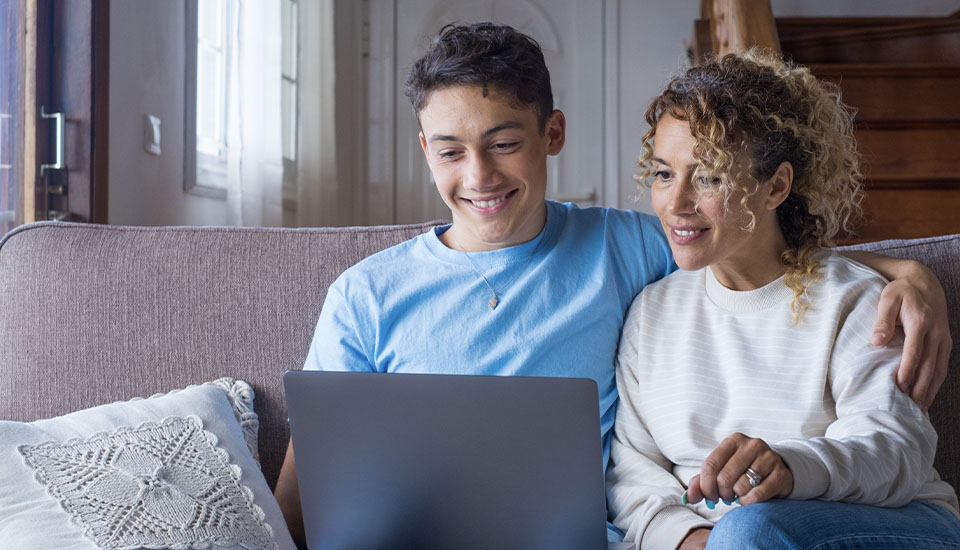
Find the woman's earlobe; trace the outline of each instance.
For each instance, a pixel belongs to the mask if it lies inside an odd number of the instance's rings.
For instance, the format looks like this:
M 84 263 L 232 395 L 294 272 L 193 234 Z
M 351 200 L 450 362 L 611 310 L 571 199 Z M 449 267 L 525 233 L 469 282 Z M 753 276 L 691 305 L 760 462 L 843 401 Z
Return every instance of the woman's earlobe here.
M 788 162 L 784 161 L 778 167 L 774 174 L 769 181 L 770 185 L 769 200 L 768 208 L 775 209 L 786 200 L 792 189 L 793 178 L 794 174 L 792 165 Z

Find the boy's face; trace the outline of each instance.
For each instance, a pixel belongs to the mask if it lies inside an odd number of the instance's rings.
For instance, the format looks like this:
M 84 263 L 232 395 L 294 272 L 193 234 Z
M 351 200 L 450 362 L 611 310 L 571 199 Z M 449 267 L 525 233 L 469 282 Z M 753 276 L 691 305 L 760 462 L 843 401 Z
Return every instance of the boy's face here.
M 485 98 L 480 86 L 453 86 L 432 92 L 419 115 L 421 125 L 420 142 L 442 199 L 451 210 L 453 225 L 441 238 L 447 246 L 472 251 L 492 250 L 520 244 L 535 238 L 545 223 L 546 209 L 544 201 L 547 182 L 546 156 L 558 154 L 564 143 L 565 119 L 557 109 L 551 115 L 541 136 L 535 107 L 514 108 L 496 88 L 489 88 Z

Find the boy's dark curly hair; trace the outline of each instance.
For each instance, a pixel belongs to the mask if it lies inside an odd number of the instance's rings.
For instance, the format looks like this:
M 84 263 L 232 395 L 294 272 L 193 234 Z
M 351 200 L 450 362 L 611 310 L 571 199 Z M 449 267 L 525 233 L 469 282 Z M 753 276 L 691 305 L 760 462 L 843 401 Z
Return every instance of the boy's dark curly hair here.
M 553 110 L 553 100 L 549 73 L 539 44 L 532 38 L 508 26 L 484 22 L 468 25 L 449 24 L 443 27 L 425 55 L 413 64 L 406 82 L 406 92 L 417 116 L 424 107 L 431 92 L 451 86 L 464 85 L 481 86 L 485 97 L 491 88 L 505 95 L 514 107 L 535 106 L 540 132 L 545 130 L 546 122 Z

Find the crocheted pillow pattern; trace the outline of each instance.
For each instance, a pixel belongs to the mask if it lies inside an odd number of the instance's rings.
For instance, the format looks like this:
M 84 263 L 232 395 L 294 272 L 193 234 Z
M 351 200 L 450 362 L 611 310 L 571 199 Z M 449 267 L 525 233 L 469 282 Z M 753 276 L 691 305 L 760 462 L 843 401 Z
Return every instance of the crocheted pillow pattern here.
M 147 398 L 115 403 L 32 423 L 0 422 L 0 518 L 0 539 L 13 548 L 212 549 L 285 549 L 294 547 L 275 501 L 254 459 L 257 421 L 253 408 L 253 391 L 244 381 L 222 380 Z M 10 442 L 21 460 L 12 460 Z

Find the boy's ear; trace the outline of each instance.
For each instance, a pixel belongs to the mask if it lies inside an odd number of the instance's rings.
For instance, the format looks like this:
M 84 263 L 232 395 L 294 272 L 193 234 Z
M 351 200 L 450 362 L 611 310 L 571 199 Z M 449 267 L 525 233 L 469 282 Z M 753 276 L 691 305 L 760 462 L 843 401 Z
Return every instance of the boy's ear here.
M 426 159 L 429 161 L 429 156 L 427 147 L 427 143 L 424 135 L 421 130 L 419 133 L 419 139 L 421 146 L 423 152 Z
M 775 210 L 780 204 L 784 202 L 789 195 L 792 188 L 793 178 L 794 174 L 792 165 L 785 161 L 780 164 L 772 177 L 767 182 L 769 189 L 766 199 L 766 207 L 770 210 Z
M 565 117 L 562 111 L 555 109 L 547 120 L 545 132 L 548 138 L 548 146 L 547 153 L 550 155 L 556 155 L 561 151 L 565 141 Z

